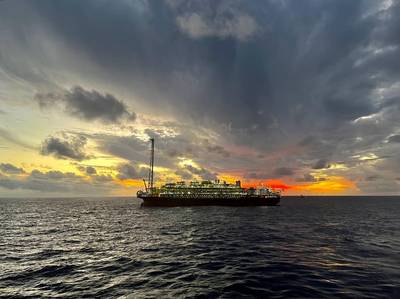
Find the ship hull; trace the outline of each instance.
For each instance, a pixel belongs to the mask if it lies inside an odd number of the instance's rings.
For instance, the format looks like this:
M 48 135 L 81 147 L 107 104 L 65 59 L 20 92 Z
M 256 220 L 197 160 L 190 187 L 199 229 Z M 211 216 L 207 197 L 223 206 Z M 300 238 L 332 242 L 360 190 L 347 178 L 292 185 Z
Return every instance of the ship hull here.
M 142 197 L 143 202 L 142 205 L 151 207 L 165 207 L 188 206 L 274 206 L 278 205 L 280 201 L 280 197 L 252 197 L 248 197 L 238 198 L 186 198 L 152 197 Z

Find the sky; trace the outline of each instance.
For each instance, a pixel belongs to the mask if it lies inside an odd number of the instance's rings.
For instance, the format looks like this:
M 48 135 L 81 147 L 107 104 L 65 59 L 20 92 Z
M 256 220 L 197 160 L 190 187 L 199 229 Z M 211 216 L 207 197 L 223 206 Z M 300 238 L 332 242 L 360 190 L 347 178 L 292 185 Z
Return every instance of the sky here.
M 252 1 L 204 0 L 194 1 L 172 0 L 70 0 L 66 1 L 36 0 L 2 0 L 0 4 L 0 196 L 132 196 L 141 188 L 148 171 L 149 138 L 155 138 L 155 178 L 158 185 L 168 181 L 218 179 L 233 182 L 240 179 L 245 186 L 266 185 L 283 190 L 284 194 L 343 195 L 400 194 L 400 2 L 393 0 L 302 0 L 256 0 Z

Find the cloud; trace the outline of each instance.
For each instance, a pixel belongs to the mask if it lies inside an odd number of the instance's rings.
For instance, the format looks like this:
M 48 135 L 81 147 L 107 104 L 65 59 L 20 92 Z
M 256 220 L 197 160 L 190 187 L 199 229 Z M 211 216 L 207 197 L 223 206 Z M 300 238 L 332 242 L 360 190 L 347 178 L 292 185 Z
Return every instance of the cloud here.
M 117 169 L 119 173 L 117 177 L 122 180 L 131 179 L 145 179 L 148 175 L 148 170 L 144 168 L 141 168 L 138 170 L 133 166 L 130 164 L 122 164 L 117 167 Z
M 198 168 L 194 167 L 191 165 L 185 165 L 184 168 L 184 170 L 188 171 L 193 174 L 196 175 L 200 176 L 201 179 L 206 180 L 215 180 L 219 177 L 217 177 L 217 173 L 214 173 L 204 168 Z
M 241 41 L 245 41 L 251 37 L 257 30 L 257 25 L 255 20 L 251 17 L 249 15 L 239 14 L 231 16 L 225 16 L 221 15 L 213 18 L 208 18 L 197 13 L 193 13 L 182 16 L 178 16 L 176 20 L 179 27 L 183 32 L 194 38 L 214 37 L 225 38 L 236 38 Z
M 135 95 L 136 100 L 143 106 L 164 112 L 169 110 L 175 116 L 184 120 L 190 119 L 218 130 L 224 125 L 230 129 L 225 136 L 238 143 L 250 145 L 259 149 L 279 148 L 287 134 L 298 136 L 328 126 L 334 126 L 336 122 L 363 114 L 374 109 L 371 96 L 379 82 L 368 74 L 382 71 L 384 67 L 368 60 L 362 67 L 353 67 L 360 57 L 369 57 L 370 53 L 365 52 L 366 45 L 379 38 L 373 34 L 382 21 L 377 14 L 364 19 L 366 8 L 359 1 L 334 3 L 328 0 L 319 6 L 311 0 L 301 5 L 290 1 L 284 5 L 279 1 L 233 1 L 166 2 L 159 1 L 147 4 L 148 10 L 139 9 L 124 2 L 113 7 L 112 11 L 91 1 L 67 3 L 44 2 L 31 4 L 38 13 L 45 24 L 50 23 L 56 35 L 76 51 L 85 53 L 100 71 L 89 75 L 100 82 L 107 83 L 108 78 L 113 78 L 113 85 Z M 239 31 L 241 21 L 247 17 L 254 20 L 258 29 L 263 28 L 259 33 L 251 35 L 252 30 Z M 92 11 L 103 20 L 109 20 L 110 26 L 98 22 L 88 23 L 84 13 L 87 9 Z M 345 108 L 346 98 L 351 98 L 355 104 Z M 249 38 L 249 43 L 236 43 L 242 38 Z M 77 72 L 87 74 L 87 69 L 77 67 Z M 198 39 L 187 39 L 189 32 Z M 107 80 L 101 79 L 103 73 L 108 73 Z M 119 32 L 122 34 L 104 34 L 104 32 Z M 121 22 L 113 22 L 116 14 Z M 199 38 L 212 35 L 218 38 Z M 62 12 L 70 18 L 61 18 Z M 381 24 L 384 28 L 390 24 Z
M 393 135 L 389 137 L 388 140 L 389 143 L 400 143 L 400 135 Z
M 36 150 L 36 148 L 32 145 L 22 140 L 16 136 L 11 133 L 7 130 L 0 128 L 0 138 L 5 140 L 16 145 L 27 149 Z
M 22 189 L 40 191 L 53 192 L 68 191 L 73 186 L 67 184 L 77 180 L 80 181 L 80 179 L 71 173 L 64 174 L 64 173 L 57 171 L 52 171 L 45 173 L 41 172 L 38 170 L 33 170 L 29 176 L 25 179 L 9 178 L 10 177 L 0 179 L 0 187 L 7 189 L 13 190 L 18 189 Z
M 110 175 L 91 175 L 91 177 L 95 182 L 102 183 L 112 182 L 113 181 L 113 177 Z
M 315 177 L 310 174 L 303 174 L 305 175 L 301 178 L 297 178 L 296 181 L 299 182 L 314 182 L 318 181 Z
M 21 174 L 25 173 L 23 169 L 15 166 L 9 163 L 0 163 L 0 171 L 7 174 Z
M 375 181 L 379 179 L 380 177 L 381 176 L 374 174 L 376 175 L 371 175 L 366 177 L 365 180 L 368 181 Z
M 90 176 L 93 176 L 97 174 L 97 169 L 92 166 L 86 166 L 78 165 L 77 167 L 79 170 L 80 171 Z
M 73 173 L 71 172 L 64 173 L 60 171 L 56 170 L 53 170 L 46 172 L 45 173 L 35 169 L 30 174 L 30 178 L 39 179 L 54 179 L 58 180 L 63 179 L 73 179 L 78 177 Z
M 312 167 L 314 169 L 321 169 L 328 168 L 331 166 L 328 163 L 328 161 L 324 159 L 321 159 L 317 161 Z
M 135 121 L 136 115 L 128 111 L 126 105 L 112 95 L 107 93 L 106 94 L 102 94 L 95 90 L 86 90 L 79 86 L 74 86 L 71 90 L 60 93 L 37 93 L 34 98 L 38 103 L 41 108 L 46 108 L 51 107 L 59 103 L 63 104 L 66 112 L 70 115 L 88 121 L 99 120 L 105 123 L 116 123 L 125 118 Z
M 175 171 L 175 174 L 181 177 L 182 180 L 189 180 L 193 179 L 193 174 L 188 171 L 187 171 L 183 169 L 179 169 Z
M 225 161 L 231 155 L 222 145 L 216 144 L 210 139 L 204 138 L 209 136 L 199 128 L 193 128 L 189 126 L 184 126 L 177 128 L 175 124 L 165 124 L 158 126 L 158 129 L 150 128 L 144 129 L 143 133 L 155 139 L 155 165 L 175 169 L 179 158 L 198 159 L 200 164 L 206 166 L 217 161 Z M 121 136 L 116 136 L 112 134 L 85 134 L 84 136 L 96 142 L 100 151 L 130 161 L 135 165 L 139 163 L 149 164 L 149 141 L 143 140 L 142 136 L 133 135 Z
M 20 188 L 22 186 L 19 181 L 7 178 L 1 177 L 0 178 L 0 187 L 7 189 L 8 189 L 12 190 Z
M 96 168 L 92 166 L 87 166 L 77 165 L 77 169 L 84 174 L 88 176 L 89 176 L 92 181 L 101 183 L 102 182 L 109 182 L 113 181 L 113 177 L 109 174 L 99 174 Z
M 199 39 L 208 37 L 224 39 L 231 38 L 242 42 L 250 39 L 258 31 L 258 24 L 254 17 L 251 16 L 244 5 L 239 2 L 227 1 L 221 1 L 217 2 L 213 1 L 204 0 L 196 3 L 169 1 L 166 2 L 177 15 L 175 19 L 179 29 L 190 37 L 195 39 Z
M 44 107 L 59 106 L 76 117 L 108 123 L 120 122 L 128 116 L 130 106 L 163 119 L 172 119 L 185 128 L 180 132 L 168 135 L 160 132 L 155 124 L 149 124 L 149 132 L 157 137 L 156 163 L 175 170 L 178 157 L 188 157 L 204 168 L 244 173 L 249 175 L 271 177 L 278 166 L 285 165 L 302 175 L 314 167 L 320 173 L 344 176 L 348 179 L 363 178 L 377 171 L 389 181 L 399 168 L 394 159 L 360 161 L 359 157 L 372 153 L 379 157 L 397 156 L 396 138 L 400 129 L 398 95 L 400 91 L 399 37 L 400 5 L 395 1 L 384 9 L 374 1 L 206 1 L 148 1 L 133 5 L 129 0 L 113 5 L 98 5 L 97 1 L 45 1 L 7 1 L 5 9 L 0 11 L 0 27 L 10 28 L 0 34 L 8 42 L 1 45 L 0 65 L 4 80 L 11 80 L 18 88 L 9 89 L 6 94 L 13 94 L 17 90 L 50 90 L 64 82 L 67 87 L 78 83 L 78 90 L 64 90 L 36 98 Z M 136 136 L 115 136 L 98 132 L 90 137 L 100 152 L 136 163 L 148 163 L 148 144 Z M 378 182 L 361 182 L 359 188 L 370 192 Z M 108 97 L 100 92 L 104 88 L 116 95 L 126 95 L 123 102 L 115 96 Z M 105 112 L 101 104 L 109 101 L 119 109 Z M 4 139 L 11 140 L 21 133 L 15 128 Z M 92 113 L 87 107 L 94 102 L 100 105 Z M 88 20 L 87 11 L 97 18 Z M 80 86 L 91 86 L 95 91 L 84 89 Z M 202 139 L 209 139 L 209 145 L 202 143 Z M 392 182 L 390 188 L 400 188 Z M 327 168 L 329 164 L 341 166 Z M 27 109 L 32 106 L 25 100 Z
M 111 176 L 105 175 L 93 175 L 91 180 L 87 180 L 85 177 L 77 175 L 71 172 L 63 172 L 56 170 L 45 172 L 35 169 L 26 176 L 15 176 L 15 174 L 11 174 L 11 176 L 0 176 L 0 188 L 8 190 L 27 190 L 39 192 L 42 194 L 63 194 L 64 197 L 67 194 L 71 195 L 84 194 L 104 194 L 111 191 L 115 186 Z M 27 173 L 24 169 L 23 173 Z
M 64 136 L 64 140 L 57 137 L 50 136 L 45 140 L 43 141 L 40 152 L 43 155 L 52 155 L 59 159 L 70 159 L 74 160 L 81 161 L 88 158 L 89 156 L 85 154 L 84 150 L 87 140 L 84 136 Z
M 223 157 L 229 157 L 230 155 L 230 153 L 222 146 L 217 144 L 217 145 L 210 144 L 209 140 L 207 139 L 206 138 L 203 142 L 202 146 L 204 147 L 207 152 L 211 153 L 215 153 L 220 155 Z
M 294 172 L 292 168 L 284 167 L 279 167 L 274 170 L 274 174 L 278 176 L 289 176 L 294 174 Z
M 149 159 L 149 143 L 144 141 L 140 139 L 135 136 L 117 136 L 110 134 L 102 134 L 86 134 L 85 137 L 90 138 L 96 142 L 98 146 L 98 150 L 104 153 L 134 162 L 148 163 Z
M 271 177 L 271 175 L 261 172 L 249 172 L 244 174 L 243 177 L 247 179 L 257 179 L 261 180 L 266 179 Z
M 297 178 L 296 181 L 299 182 L 317 182 L 326 181 L 329 179 L 325 178 L 317 178 L 310 174 L 303 174 L 305 175 L 301 178 Z
M 86 174 L 91 175 L 95 175 L 97 174 L 97 170 L 93 167 L 92 166 L 88 166 L 87 168 L 86 166 Z

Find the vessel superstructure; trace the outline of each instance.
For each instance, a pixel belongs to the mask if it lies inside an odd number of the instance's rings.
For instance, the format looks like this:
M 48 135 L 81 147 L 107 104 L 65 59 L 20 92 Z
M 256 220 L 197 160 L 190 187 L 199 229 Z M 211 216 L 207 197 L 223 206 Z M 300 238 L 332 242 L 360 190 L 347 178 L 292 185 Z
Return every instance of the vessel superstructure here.
M 144 180 L 145 190 L 138 190 L 137 197 L 143 199 L 143 206 L 182 206 L 205 205 L 249 206 L 253 205 L 275 205 L 279 204 L 281 196 L 279 192 L 275 191 L 268 187 L 254 188 L 243 188 L 240 181 L 236 181 L 234 185 L 224 181 L 214 180 L 193 181 L 188 183 L 184 182 L 167 183 L 159 187 L 154 187 L 154 139 L 151 139 L 151 148 L 150 163 L 148 181 Z

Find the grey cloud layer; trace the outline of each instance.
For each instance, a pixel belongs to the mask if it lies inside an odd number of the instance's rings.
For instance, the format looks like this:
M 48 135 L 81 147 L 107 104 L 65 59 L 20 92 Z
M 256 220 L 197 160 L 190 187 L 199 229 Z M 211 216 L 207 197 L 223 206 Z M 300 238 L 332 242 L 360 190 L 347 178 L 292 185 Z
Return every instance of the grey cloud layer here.
M 209 1 L 200 1 L 197 3 L 193 2 L 187 2 L 175 3 L 175 5 L 171 5 L 172 8 L 182 12 L 176 18 L 176 22 L 180 30 L 193 38 L 218 37 L 223 39 L 226 38 L 235 38 L 241 41 L 245 41 L 251 38 L 257 31 L 257 23 L 251 16 L 240 12 L 240 7 L 237 2 L 231 1 L 222 1 L 216 4 Z
M 15 166 L 9 163 L 0 163 L 0 171 L 7 174 L 20 174 L 24 173 L 24 170 L 21 168 Z
M 82 177 L 70 172 L 65 173 L 60 171 L 53 171 L 43 172 L 35 169 L 31 171 L 27 177 L 19 177 L 14 174 L 9 176 L 0 176 L 0 187 L 9 190 L 28 190 L 52 194 L 50 193 L 69 194 L 90 194 L 103 193 L 111 190 L 112 186 L 110 185 L 109 180 L 98 180 L 96 179 L 90 182 L 86 180 Z
M 111 94 L 102 94 L 95 90 L 88 91 L 79 86 L 75 86 L 71 90 L 62 92 L 38 93 L 35 95 L 35 99 L 41 108 L 48 108 L 61 103 L 65 105 L 65 109 L 67 113 L 74 117 L 77 117 L 89 121 L 96 120 L 100 120 L 107 123 L 114 123 L 119 122 L 122 118 L 126 117 L 131 120 L 135 120 L 136 114 L 128 112 L 126 105 Z
M 117 169 L 119 171 L 118 178 L 123 180 L 130 179 L 143 179 L 147 177 L 148 171 L 148 170 L 143 168 L 137 169 L 132 165 L 130 164 L 121 164 L 123 165 L 119 165 Z
M 0 10 L 1 25 L 16 31 L 32 53 L 40 52 L 29 35 L 29 27 L 51 27 L 54 35 L 76 51 L 83 54 L 101 71 L 88 74 L 88 70 L 75 64 L 73 71 L 86 75 L 99 84 L 112 84 L 115 88 L 134 95 L 136 105 L 147 111 L 170 114 L 182 122 L 213 130 L 221 137 L 221 143 L 248 147 L 264 156 L 236 156 L 223 149 L 213 148 L 191 136 L 174 139 L 172 143 L 159 137 L 160 154 L 159 161 L 167 166 L 173 165 L 175 158 L 181 154 L 208 162 L 193 144 L 205 146 L 212 153 L 221 153 L 210 163 L 218 168 L 246 166 L 250 177 L 290 175 L 288 170 L 296 169 L 296 174 L 304 180 L 312 181 L 309 172 L 323 170 L 362 181 L 378 170 L 396 188 L 395 176 L 400 169 L 394 157 L 399 149 L 400 122 L 399 118 L 400 42 L 400 4 L 396 0 L 389 8 L 382 7 L 382 2 L 365 0 L 287 1 L 124 1 L 117 4 L 112 1 L 11 1 L 0 3 L 8 9 Z M 117 104 L 121 102 L 93 91 L 69 91 L 77 101 L 65 98 L 69 109 L 84 119 L 99 119 L 113 122 L 128 110 Z M 146 145 L 131 137 L 98 136 L 98 141 L 105 152 L 134 161 L 145 161 Z M 22 69 L 9 67 L 12 55 L 0 46 L 0 64 L 7 62 L 9 71 Z M 93 101 L 110 104 L 110 111 L 86 109 Z M 356 157 L 373 153 L 382 159 L 374 164 L 361 161 Z M 22 8 L 35 12 L 36 18 L 25 12 L 26 18 L 35 22 L 15 22 Z M 350 168 L 347 172 L 328 168 L 330 163 L 340 163 Z M 13 73 L 27 80 L 34 81 L 27 71 Z M 267 160 L 278 151 L 287 151 L 286 156 Z M 184 176 L 190 177 L 188 170 L 177 170 Z M 59 69 L 66 68 L 65 64 L 59 64 Z M 96 17 L 87 19 L 88 14 Z
M 139 11 L 133 6 L 118 5 L 111 8 L 107 5 L 93 5 L 92 1 L 46 2 L 34 2 L 36 8 L 42 16 L 54 25 L 57 32 L 76 47 L 87 53 L 114 78 L 127 83 L 151 105 L 171 106 L 188 117 L 203 121 L 210 119 L 217 124 L 228 124 L 234 141 L 247 142 L 260 147 L 270 147 L 282 143 L 282 137 L 304 134 L 304 130 L 314 131 L 378 111 L 379 107 L 374 104 L 373 91 L 384 83 L 394 82 L 393 67 L 388 61 L 395 58 L 395 50 L 374 54 L 374 47 L 380 49 L 390 46 L 396 46 L 396 40 L 389 38 L 397 17 L 393 11 L 399 10 L 395 6 L 388 12 L 365 16 L 370 6 L 369 1 L 326 1 L 322 3 L 287 1 L 285 5 L 278 1 L 255 1 L 250 4 L 242 2 L 232 8 L 226 2 L 204 1 L 197 5 L 193 2 L 174 5 L 173 9 L 162 2 L 148 2 L 146 8 Z M 234 19 L 239 10 L 255 19 L 261 31 L 249 41 L 240 41 L 229 35 L 209 34 L 193 39 L 184 32 L 178 33 L 176 20 L 185 15 L 210 15 L 211 20 L 218 19 L 220 10 L 228 10 L 227 6 L 232 12 L 223 18 Z M 108 26 L 88 22 L 83 16 L 88 9 L 110 21 L 118 15 L 120 22 L 103 22 Z M 60 12 L 69 17 L 58 18 Z M 109 32 L 118 32 L 118 34 L 103 34 Z
M 87 140 L 84 136 L 66 136 L 62 139 L 57 137 L 50 136 L 50 137 L 43 141 L 40 153 L 43 155 L 53 155 L 57 158 L 62 159 L 70 159 L 80 161 L 88 158 L 84 150 Z
M 154 130 L 148 129 L 144 131 L 150 137 L 156 138 L 156 147 L 155 162 L 156 166 L 165 167 L 177 172 L 175 173 L 185 179 L 191 179 L 195 174 L 204 179 L 213 179 L 217 176 L 216 172 L 210 170 L 205 167 L 196 168 L 191 166 L 180 167 L 178 164 L 181 158 L 191 159 L 200 164 L 209 167 L 217 161 L 230 159 L 230 154 L 223 146 L 215 144 L 209 140 L 196 135 L 196 131 L 186 126 L 186 129 L 182 129 L 174 136 L 168 136 L 161 130 Z M 143 164 L 147 165 L 149 161 L 149 142 L 134 135 L 130 136 L 118 136 L 103 134 L 86 134 L 85 137 L 94 141 L 98 144 L 98 149 L 104 153 L 130 161 L 130 163 L 119 165 L 118 170 L 120 179 L 131 179 L 146 178 L 148 169 L 136 167 L 136 165 Z

